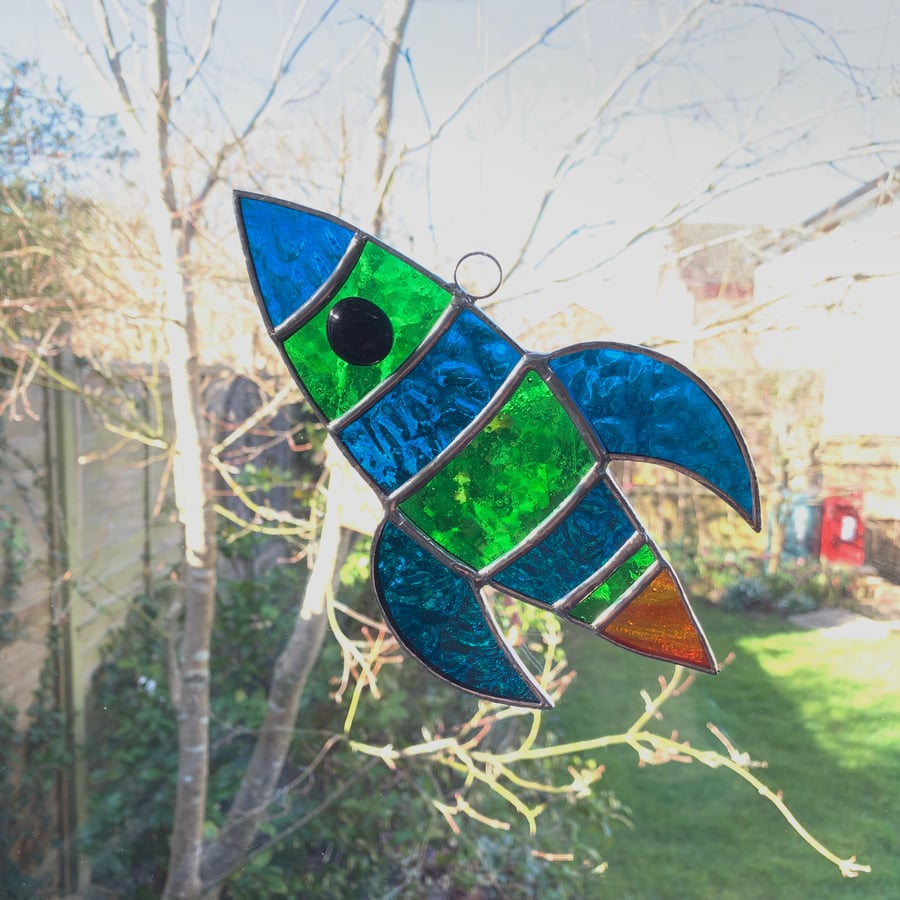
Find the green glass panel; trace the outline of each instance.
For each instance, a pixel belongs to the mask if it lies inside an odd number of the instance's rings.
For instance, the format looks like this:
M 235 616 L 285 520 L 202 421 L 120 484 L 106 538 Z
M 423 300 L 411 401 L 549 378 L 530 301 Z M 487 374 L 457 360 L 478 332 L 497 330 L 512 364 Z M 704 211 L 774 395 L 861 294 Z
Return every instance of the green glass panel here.
M 329 420 L 333 420 L 348 410 L 395 370 L 421 343 L 450 302 L 451 293 L 404 260 L 375 244 L 367 243 L 356 265 L 341 288 L 328 305 L 284 342 L 285 350 L 301 381 Z M 329 344 L 326 333 L 328 316 L 333 306 L 346 297 L 361 297 L 372 302 L 386 313 L 392 325 L 394 340 L 390 351 L 378 364 L 362 366 L 354 365 L 338 357 Z
M 529 372 L 499 413 L 461 453 L 445 465 L 427 484 L 400 505 L 400 509 L 437 543 L 474 568 L 481 568 L 515 546 L 568 496 L 595 460 L 562 406 L 536 372 Z
M 615 569 L 608 579 L 597 587 L 592 593 L 569 611 L 569 616 L 579 621 L 590 624 L 606 609 L 610 606 L 653 564 L 655 557 L 650 547 L 645 544 L 623 563 Z

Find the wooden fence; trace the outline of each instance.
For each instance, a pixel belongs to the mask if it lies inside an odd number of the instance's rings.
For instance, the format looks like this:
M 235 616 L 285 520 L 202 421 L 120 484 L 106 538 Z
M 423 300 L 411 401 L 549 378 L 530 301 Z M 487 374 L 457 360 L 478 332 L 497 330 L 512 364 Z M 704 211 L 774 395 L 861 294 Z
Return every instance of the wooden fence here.
M 0 645 L 0 700 L 17 708 L 20 728 L 26 724 L 26 712 L 48 657 L 48 633 L 52 623 L 58 626 L 59 643 L 54 674 L 58 707 L 65 715 L 75 747 L 85 743 L 85 705 L 91 677 L 100 659 L 101 645 L 110 629 L 122 623 L 133 598 L 150 589 L 153 579 L 178 559 L 180 534 L 167 491 L 169 465 L 164 450 L 131 440 L 108 429 L 128 407 L 142 411 L 152 402 L 140 379 L 103 377 L 70 359 L 60 361 L 60 373 L 77 386 L 77 391 L 38 387 L 2 421 L 2 459 L 0 463 L 0 510 L 6 538 L 0 614 L 5 618 L 5 639 Z M 66 891 L 78 882 L 78 857 L 70 838 L 86 807 L 86 774 L 81 760 L 58 775 L 55 816 L 60 844 L 60 887 Z M 11 579 L 13 565 L 20 571 Z

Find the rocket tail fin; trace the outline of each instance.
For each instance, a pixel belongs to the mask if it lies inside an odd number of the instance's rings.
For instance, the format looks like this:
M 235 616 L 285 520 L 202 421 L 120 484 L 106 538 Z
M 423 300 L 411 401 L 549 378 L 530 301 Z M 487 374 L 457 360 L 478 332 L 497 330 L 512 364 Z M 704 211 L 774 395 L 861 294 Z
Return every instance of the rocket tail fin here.
M 758 532 L 761 526 L 759 493 L 756 474 L 744 439 L 726 407 L 700 378 L 671 359 L 644 348 L 612 343 L 590 343 L 553 354 L 548 362 L 611 456 L 635 459 L 666 465 L 686 473 L 725 500 Z
M 376 534 L 372 554 L 372 569 L 375 592 L 391 630 L 407 651 L 435 674 L 454 685 L 478 696 L 495 702 L 534 708 L 550 708 L 553 704 L 502 638 L 481 595 L 467 579 L 448 568 L 393 523 L 385 520 Z

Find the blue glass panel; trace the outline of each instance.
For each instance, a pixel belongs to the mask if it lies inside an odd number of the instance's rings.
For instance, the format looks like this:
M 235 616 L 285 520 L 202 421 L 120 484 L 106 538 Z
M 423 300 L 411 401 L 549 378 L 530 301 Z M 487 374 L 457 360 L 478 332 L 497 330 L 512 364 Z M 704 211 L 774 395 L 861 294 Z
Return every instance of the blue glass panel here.
M 277 326 L 306 302 L 332 272 L 346 250 L 354 232 L 325 218 L 287 206 L 248 197 L 240 197 L 241 217 L 261 296 L 273 327 Z
M 376 591 L 389 625 L 397 638 L 425 665 L 452 683 L 502 702 L 536 705 L 541 704 L 527 682 L 512 664 L 488 625 L 481 607 L 466 581 L 442 565 L 429 553 L 395 526 L 387 523 L 373 552 Z
M 732 425 L 701 383 L 682 370 L 665 361 L 636 350 L 600 346 L 591 347 L 555 358 L 550 363 L 611 453 L 642 457 L 679 466 L 717 488 L 752 518 L 754 512 L 751 474 Z
M 464 310 L 428 353 L 405 378 L 366 413 L 342 431 L 341 439 L 349 451 L 380 487 L 389 492 L 401 485 L 444 449 L 481 410 L 521 357 L 519 352 L 490 326 L 470 312 Z
M 599 569 L 634 533 L 634 527 L 604 480 L 589 491 L 563 521 L 542 541 L 498 574 L 494 579 L 499 587 L 508 587 L 534 600 L 549 604 L 554 603 Z

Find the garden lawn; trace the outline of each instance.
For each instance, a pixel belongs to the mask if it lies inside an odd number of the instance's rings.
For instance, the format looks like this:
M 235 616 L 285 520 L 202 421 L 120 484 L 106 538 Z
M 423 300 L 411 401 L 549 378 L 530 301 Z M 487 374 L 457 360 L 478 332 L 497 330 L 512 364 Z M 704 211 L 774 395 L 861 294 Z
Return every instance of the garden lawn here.
M 585 869 L 582 898 L 767 898 L 900 898 L 900 633 L 881 640 L 838 640 L 795 628 L 780 617 L 739 615 L 698 603 L 698 614 L 721 663 L 733 650 L 736 658 L 717 678 L 698 674 L 689 689 L 664 707 L 664 718 L 650 726 L 667 736 L 674 730 L 702 750 L 721 747 L 705 726 L 712 721 L 738 748 L 769 765 L 755 771 L 770 788 L 779 791 L 802 824 L 834 853 L 872 866 L 872 872 L 849 880 L 799 838 L 773 806 L 734 774 L 695 763 L 639 767 L 633 750 L 621 746 L 588 754 L 608 767 L 597 789 L 610 788 L 631 811 L 635 831 L 617 826 L 609 838 L 590 812 L 590 798 L 571 808 L 581 827 L 581 842 L 599 852 L 608 863 L 607 873 L 597 876 Z M 569 634 L 566 647 L 578 677 L 546 723 L 566 742 L 623 731 L 642 711 L 641 688 L 655 693 L 659 674 L 671 675 L 671 667 L 627 653 L 583 633 Z

